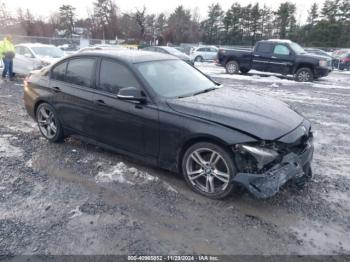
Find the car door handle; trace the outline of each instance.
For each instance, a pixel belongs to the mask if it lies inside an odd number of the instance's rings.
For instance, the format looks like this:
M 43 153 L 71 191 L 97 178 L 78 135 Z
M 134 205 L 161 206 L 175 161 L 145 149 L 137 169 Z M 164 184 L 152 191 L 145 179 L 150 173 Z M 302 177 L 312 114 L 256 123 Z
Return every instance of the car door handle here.
M 260 57 L 260 55 L 254 55 L 254 57 Z
M 270 58 L 277 59 L 277 57 L 273 56 Z
M 60 91 L 62 90 L 58 87 L 53 87 L 53 91 L 56 93 L 62 92 Z

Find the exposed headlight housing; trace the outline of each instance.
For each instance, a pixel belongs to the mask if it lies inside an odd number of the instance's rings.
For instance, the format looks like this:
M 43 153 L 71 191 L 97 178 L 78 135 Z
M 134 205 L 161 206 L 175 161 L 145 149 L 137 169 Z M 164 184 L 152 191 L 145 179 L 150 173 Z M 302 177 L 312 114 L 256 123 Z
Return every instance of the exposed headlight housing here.
M 279 154 L 276 150 L 269 148 L 257 145 L 252 145 L 238 144 L 240 145 L 236 145 L 236 149 L 237 149 L 242 153 L 247 153 L 251 155 L 256 161 L 258 169 L 262 168 L 266 165 L 272 162 L 277 158 L 278 158 Z

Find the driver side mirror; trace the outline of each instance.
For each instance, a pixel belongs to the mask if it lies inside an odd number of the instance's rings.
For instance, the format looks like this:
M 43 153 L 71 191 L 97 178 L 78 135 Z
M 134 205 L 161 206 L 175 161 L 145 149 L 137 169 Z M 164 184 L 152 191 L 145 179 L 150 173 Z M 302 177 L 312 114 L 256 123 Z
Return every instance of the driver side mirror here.
M 132 87 L 127 87 L 125 88 L 121 88 L 118 93 L 117 96 L 118 99 L 122 100 L 135 101 L 141 103 L 145 103 L 147 99 L 144 93 L 140 88 Z

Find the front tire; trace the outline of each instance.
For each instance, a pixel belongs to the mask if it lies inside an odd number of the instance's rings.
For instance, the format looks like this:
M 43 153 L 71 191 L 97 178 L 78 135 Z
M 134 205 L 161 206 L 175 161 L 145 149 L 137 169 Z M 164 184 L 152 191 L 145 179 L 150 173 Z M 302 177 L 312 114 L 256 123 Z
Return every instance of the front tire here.
M 237 62 L 233 60 L 232 60 L 226 63 L 226 72 L 229 74 L 237 74 L 239 70 L 239 66 Z
M 64 137 L 62 126 L 58 118 L 57 114 L 55 110 L 52 106 L 47 103 L 43 103 L 38 106 L 38 107 L 36 111 L 36 119 L 41 133 L 45 138 L 51 142 L 59 142 L 63 141 Z
M 303 67 L 303 68 L 298 69 L 295 75 L 295 80 L 299 82 L 312 82 L 314 79 L 314 75 L 311 69 L 307 67 Z
M 216 199 L 221 199 L 230 195 L 233 191 L 235 187 L 232 181 L 236 171 L 232 157 L 225 149 L 218 145 L 206 142 L 201 142 L 193 145 L 187 149 L 182 159 L 182 172 L 186 181 L 193 191 L 209 198 Z

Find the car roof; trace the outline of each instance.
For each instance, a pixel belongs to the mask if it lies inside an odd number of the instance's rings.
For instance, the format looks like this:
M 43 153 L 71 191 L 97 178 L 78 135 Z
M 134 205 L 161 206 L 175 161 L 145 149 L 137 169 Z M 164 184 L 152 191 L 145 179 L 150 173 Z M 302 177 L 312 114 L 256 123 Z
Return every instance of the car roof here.
M 214 46 L 210 45 L 212 46 L 208 45 L 202 45 L 197 47 L 196 48 L 196 49 L 201 48 L 214 48 L 218 49 L 218 47 Z
M 15 46 L 19 46 L 34 47 L 56 47 L 53 45 L 51 45 L 39 43 L 20 43 L 22 44 L 18 44 Z
M 266 40 L 262 40 L 262 42 L 269 42 L 284 43 L 290 43 L 288 44 L 292 43 L 292 41 L 287 39 L 270 39 Z
M 119 60 L 129 63 L 138 63 L 151 61 L 166 60 L 179 60 L 179 59 L 171 55 L 164 54 L 160 53 L 145 51 L 138 50 L 120 49 L 121 50 L 115 49 L 110 49 L 108 50 L 89 50 L 85 52 L 70 56 L 72 57 L 79 56 L 85 56 L 92 55 L 108 57 L 112 58 L 116 58 Z

